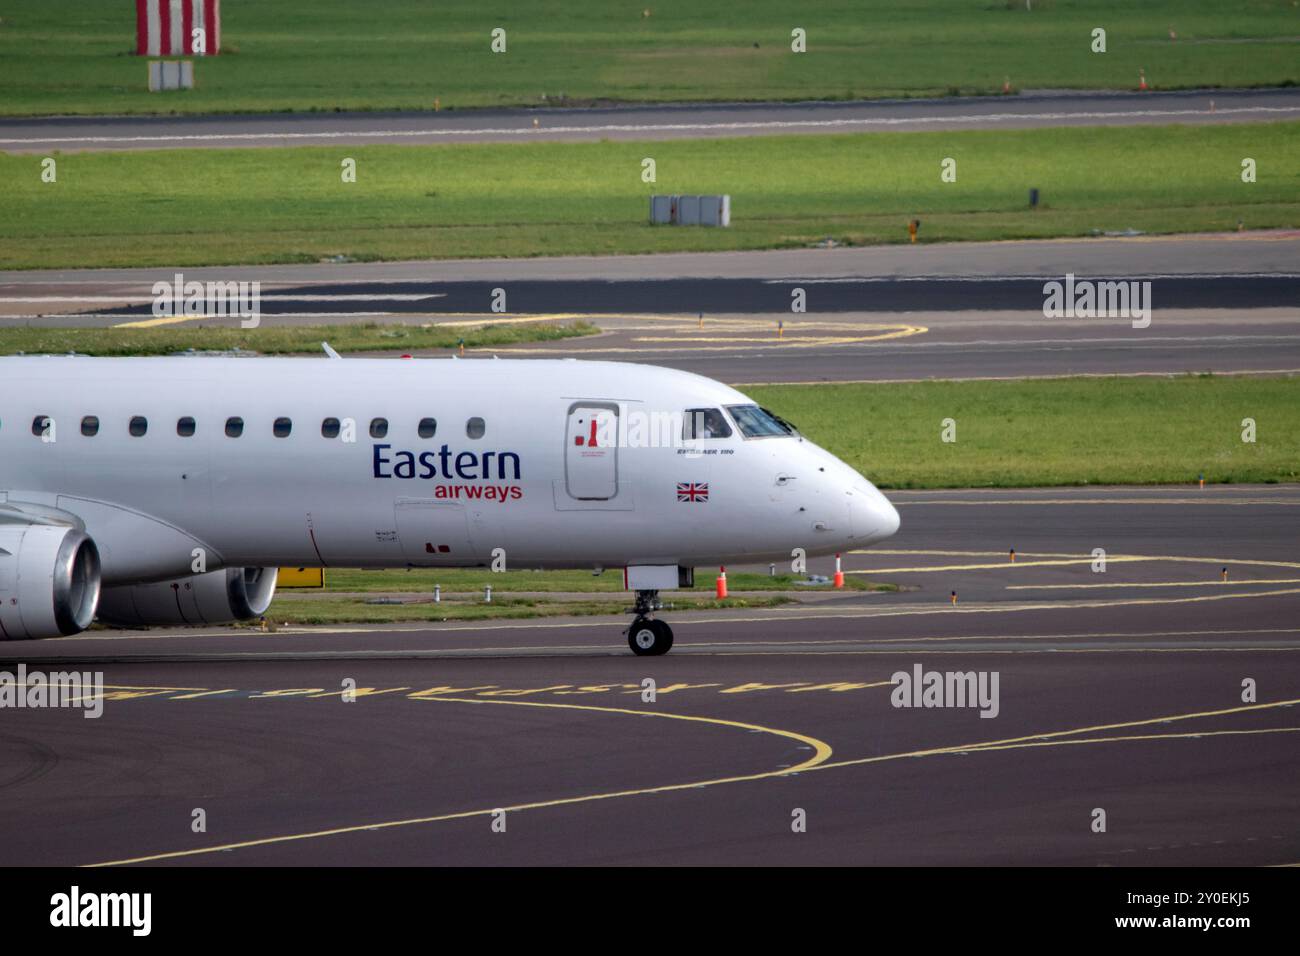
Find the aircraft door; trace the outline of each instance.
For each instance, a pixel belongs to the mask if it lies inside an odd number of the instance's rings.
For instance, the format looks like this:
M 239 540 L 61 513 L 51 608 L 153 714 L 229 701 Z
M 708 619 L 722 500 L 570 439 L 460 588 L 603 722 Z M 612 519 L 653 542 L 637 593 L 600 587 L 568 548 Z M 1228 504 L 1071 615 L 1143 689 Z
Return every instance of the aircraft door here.
M 399 498 L 395 501 L 395 522 L 403 555 L 407 563 L 412 566 L 468 567 L 477 564 L 477 557 L 472 547 L 467 518 L 463 505 L 433 499 Z
M 618 492 L 618 450 L 617 446 L 619 409 L 616 403 L 594 401 L 573 403 L 568 410 L 565 444 L 565 477 L 568 494 L 577 500 L 606 500 L 614 498 Z

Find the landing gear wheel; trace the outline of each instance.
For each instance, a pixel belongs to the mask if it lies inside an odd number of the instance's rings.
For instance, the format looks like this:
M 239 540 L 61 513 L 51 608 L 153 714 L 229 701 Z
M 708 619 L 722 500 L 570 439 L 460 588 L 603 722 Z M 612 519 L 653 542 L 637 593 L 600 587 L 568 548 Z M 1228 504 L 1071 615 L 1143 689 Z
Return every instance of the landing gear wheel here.
M 628 642 L 631 649 L 637 656 L 656 656 L 664 654 L 673 646 L 673 634 L 671 629 L 665 622 L 655 619 L 636 618 L 628 632 Z

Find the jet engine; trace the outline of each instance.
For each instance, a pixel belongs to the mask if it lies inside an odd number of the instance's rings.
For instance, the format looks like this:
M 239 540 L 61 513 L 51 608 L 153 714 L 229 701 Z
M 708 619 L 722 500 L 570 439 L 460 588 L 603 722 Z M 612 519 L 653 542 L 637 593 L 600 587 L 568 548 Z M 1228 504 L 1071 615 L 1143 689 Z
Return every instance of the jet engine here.
M 269 607 L 274 595 L 278 572 L 277 568 L 246 567 L 225 569 L 166 581 L 104 588 L 99 604 L 98 618 L 105 623 L 128 626 L 223 624 L 260 617 Z
M 94 618 L 101 591 L 100 558 L 95 544 L 84 532 L 61 524 L 0 523 L 0 639 L 44 638 L 75 634 L 88 628 Z

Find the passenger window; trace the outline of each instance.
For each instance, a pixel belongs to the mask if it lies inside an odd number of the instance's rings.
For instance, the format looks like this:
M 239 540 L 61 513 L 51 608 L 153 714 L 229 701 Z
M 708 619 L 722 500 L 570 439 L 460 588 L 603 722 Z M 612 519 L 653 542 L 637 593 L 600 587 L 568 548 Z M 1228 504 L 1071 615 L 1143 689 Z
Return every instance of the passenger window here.
M 732 429 L 719 409 L 713 408 L 686 409 L 683 424 L 683 439 L 688 440 L 726 438 L 732 434 Z
M 292 420 L 286 417 L 278 417 L 273 424 L 273 434 L 278 438 L 284 438 L 289 436 L 292 430 Z
M 129 432 L 132 437 L 141 437 L 146 434 L 148 427 L 148 423 L 146 418 L 142 416 L 134 416 L 130 419 L 129 426 Z
M 43 415 L 38 415 L 33 419 L 32 428 L 32 434 L 37 437 L 41 437 L 47 433 L 47 430 L 52 430 L 53 426 L 53 418 Z
M 383 438 L 387 436 L 389 426 L 387 420 L 383 418 L 376 418 L 371 421 L 369 431 L 371 437 L 378 439 Z
M 181 437 L 191 437 L 195 434 L 196 428 L 196 422 L 194 418 L 186 416 L 179 419 L 177 423 L 177 434 Z
M 227 419 L 225 426 L 225 434 L 231 438 L 237 438 L 242 435 L 244 427 L 244 420 L 240 417 L 231 417 Z
M 483 437 L 485 433 L 485 422 L 483 418 L 479 417 L 472 417 L 467 422 L 466 430 L 467 436 L 471 439 L 479 439 Z
M 418 434 L 420 438 L 426 439 L 434 437 L 437 425 L 436 420 L 432 418 L 423 418 L 418 425 Z
M 340 423 L 339 419 L 331 417 L 323 420 L 321 427 L 322 438 L 333 439 L 338 437 L 340 433 Z
M 95 437 L 98 433 L 100 424 L 97 416 L 84 416 L 81 422 L 81 433 L 87 437 Z

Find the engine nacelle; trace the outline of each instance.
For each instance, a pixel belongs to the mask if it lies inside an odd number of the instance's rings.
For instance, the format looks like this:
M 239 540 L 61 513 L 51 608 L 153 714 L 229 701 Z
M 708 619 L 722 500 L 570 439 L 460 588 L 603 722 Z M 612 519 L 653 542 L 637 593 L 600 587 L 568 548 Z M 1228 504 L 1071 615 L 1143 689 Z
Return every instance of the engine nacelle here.
M 278 568 L 232 568 L 161 582 L 104 588 L 99 603 L 99 619 L 106 623 L 127 626 L 223 624 L 260 617 L 269 608 L 274 595 L 278 573 Z
M 46 638 L 76 634 L 90 626 L 94 618 L 101 589 L 99 552 L 93 541 L 83 532 L 65 525 L 15 523 L 0 525 L 0 639 Z

